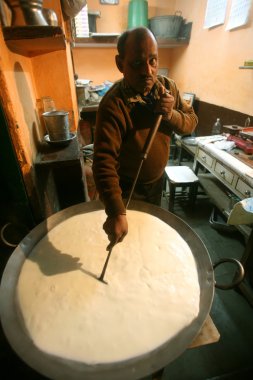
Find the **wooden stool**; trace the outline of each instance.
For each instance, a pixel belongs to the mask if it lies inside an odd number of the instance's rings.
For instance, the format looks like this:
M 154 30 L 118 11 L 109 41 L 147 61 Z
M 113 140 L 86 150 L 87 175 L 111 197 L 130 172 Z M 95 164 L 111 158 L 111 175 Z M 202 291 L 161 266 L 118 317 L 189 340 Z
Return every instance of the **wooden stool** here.
M 189 187 L 189 195 L 190 205 L 194 205 L 196 199 L 198 186 L 198 178 L 192 170 L 192 169 L 187 166 L 169 166 L 165 168 L 165 174 L 166 184 L 168 180 L 169 186 L 169 205 L 168 209 L 172 212 L 174 211 L 174 203 L 176 192 L 177 187 Z

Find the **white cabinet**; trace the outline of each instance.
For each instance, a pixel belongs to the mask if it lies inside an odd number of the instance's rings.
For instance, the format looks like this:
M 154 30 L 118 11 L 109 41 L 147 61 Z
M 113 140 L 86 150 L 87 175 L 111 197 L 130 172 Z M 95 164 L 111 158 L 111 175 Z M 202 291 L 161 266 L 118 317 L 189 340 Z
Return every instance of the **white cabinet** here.
M 226 183 L 230 184 L 231 185 L 233 181 L 234 177 L 234 174 L 230 171 L 229 171 L 227 167 L 216 161 L 215 164 L 214 169 L 216 176 Z
M 246 176 L 244 172 L 240 172 L 240 169 L 243 164 L 238 160 L 229 155 L 229 153 L 225 153 L 222 155 L 228 159 L 223 159 L 217 154 L 216 154 L 206 146 L 197 146 L 195 156 L 195 171 L 199 178 L 201 184 L 214 203 L 226 217 L 228 216 L 235 203 L 240 200 L 249 197 L 253 197 L 253 178 Z M 250 226 L 240 225 L 236 227 L 248 238 L 251 230 Z M 198 174 L 200 165 L 206 169 L 207 173 L 202 174 Z M 252 170 L 249 166 L 248 171 Z
M 205 167 L 210 168 L 212 167 L 213 163 L 213 158 L 209 155 L 203 150 L 199 148 L 197 151 L 197 158 Z
M 240 179 L 238 179 L 236 186 L 236 190 L 241 194 L 242 198 L 251 197 L 253 197 L 253 190 L 251 186 L 250 186 Z

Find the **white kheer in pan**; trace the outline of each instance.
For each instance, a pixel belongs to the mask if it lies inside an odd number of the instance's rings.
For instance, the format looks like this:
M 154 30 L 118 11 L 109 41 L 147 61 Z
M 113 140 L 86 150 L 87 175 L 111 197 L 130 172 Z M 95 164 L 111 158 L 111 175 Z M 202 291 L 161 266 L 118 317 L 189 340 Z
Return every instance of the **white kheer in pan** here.
M 91 364 L 122 361 L 148 353 L 165 343 L 190 324 L 198 316 L 200 292 L 197 269 L 193 255 L 188 245 L 176 230 L 158 218 L 146 213 L 132 210 L 128 211 L 129 232 L 124 241 L 114 247 L 105 276 L 107 285 L 97 280 L 101 272 L 107 255 L 106 248 L 108 241 L 102 227 L 105 216 L 103 209 L 70 217 L 53 228 L 34 248 L 22 267 L 17 286 L 17 300 L 27 331 L 34 343 L 40 350 L 59 357 Z

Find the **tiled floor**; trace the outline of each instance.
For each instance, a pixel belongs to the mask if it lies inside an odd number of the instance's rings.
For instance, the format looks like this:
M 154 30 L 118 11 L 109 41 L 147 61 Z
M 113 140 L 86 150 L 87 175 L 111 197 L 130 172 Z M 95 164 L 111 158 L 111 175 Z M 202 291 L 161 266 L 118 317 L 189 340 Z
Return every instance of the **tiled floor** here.
M 162 380 L 241 380 L 253 379 L 253 309 L 239 292 L 235 290 L 224 291 L 216 289 L 211 311 L 211 316 L 221 336 L 220 342 L 187 350 L 178 358 L 164 369 Z M 209 252 L 212 262 L 215 262 L 218 258 L 227 257 L 241 258 L 245 243 L 240 233 L 236 232 L 222 233 L 211 227 L 209 221 L 213 206 L 206 197 L 199 197 L 195 207 L 192 211 L 184 199 L 175 204 L 175 214 L 188 223 L 204 242 Z M 13 353 L 6 340 L 2 331 L 0 331 L 0 361 L 2 374 L 5 370 L 6 375 L 1 375 L 2 379 L 12 378 L 16 379 L 35 380 L 45 379 L 27 366 Z M 217 271 L 219 280 L 226 280 L 230 274 L 228 269 Z M 3 268 L 7 257 L 10 252 L 1 252 L 1 269 Z M 163 207 L 168 208 L 165 198 L 162 203 Z

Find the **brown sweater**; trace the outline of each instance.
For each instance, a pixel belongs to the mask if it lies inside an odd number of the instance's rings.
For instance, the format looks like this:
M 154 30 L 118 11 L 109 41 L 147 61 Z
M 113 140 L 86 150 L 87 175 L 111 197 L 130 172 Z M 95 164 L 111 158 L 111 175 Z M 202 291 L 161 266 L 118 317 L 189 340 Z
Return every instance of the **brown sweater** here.
M 181 97 L 174 81 L 165 77 L 159 76 L 151 92 L 149 99 L 144 99 L 126 86 L 124 79 L 116 82 L 104 96 L 100 103 L 97 115 L 94 144 L 93 174 L 97 190 L 101 199 L 105 206 L 106 213 L 111 216 L 120 214 L 125 212 L 125 207 L 121 197 L 121 190 L 119 184 L 119 178 L 132 181 L 135 177 L 141 160 L 143 148 L 150 128 L 154 125 L 156 116 L 153 110 L 155 102 L 158 98 L 158 90 L 161 84 L 172 93 L 175 99 L 175 103 L 171 119 L 162 121 L 147 157 L 144 162 L 137 182 L 145 184 L 154 182 L 162 176 L 169 157 L 170 139 L 172 132 L 182 135 L 187 135 L 193 133 L 198 121 L 193 109 Z

